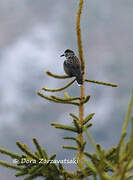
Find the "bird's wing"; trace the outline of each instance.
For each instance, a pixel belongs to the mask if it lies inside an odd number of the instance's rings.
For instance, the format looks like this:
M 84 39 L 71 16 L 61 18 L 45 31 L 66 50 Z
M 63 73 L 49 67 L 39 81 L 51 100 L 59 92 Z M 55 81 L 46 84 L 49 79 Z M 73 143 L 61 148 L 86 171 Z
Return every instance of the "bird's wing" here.
M 81 68 L 79 59 L 75 56 L 76 57 L 74 57 L 70 59 L 65 61 L 65 67 L 66 65 L 69 70 L 70 72 L 71 70 L 71 74 L 74 75 L 79 75 L 77 74 L 81 73 Z

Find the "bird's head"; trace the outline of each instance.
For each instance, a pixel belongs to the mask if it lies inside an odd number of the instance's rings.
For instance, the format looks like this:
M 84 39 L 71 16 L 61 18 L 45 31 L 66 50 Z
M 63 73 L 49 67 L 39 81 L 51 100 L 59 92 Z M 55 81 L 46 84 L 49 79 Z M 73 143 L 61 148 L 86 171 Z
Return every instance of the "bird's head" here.
M 64 54 L 61 55 L 61 57 L 64 56 L 67 58 L 68 58 L 75 55 L 73 51 L 69 49 L 68 49 L 66 50 L 65 50 Z

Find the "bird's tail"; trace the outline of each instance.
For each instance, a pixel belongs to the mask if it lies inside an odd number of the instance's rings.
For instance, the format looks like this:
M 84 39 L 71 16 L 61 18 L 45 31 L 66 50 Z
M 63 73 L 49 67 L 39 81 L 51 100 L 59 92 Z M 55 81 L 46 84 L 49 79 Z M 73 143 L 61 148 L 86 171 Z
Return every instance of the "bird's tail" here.
M 78 85 L 82 85 L 83 84 L 83 80 L 82 75 L 81 73 L 77 75 L 76 78 Z

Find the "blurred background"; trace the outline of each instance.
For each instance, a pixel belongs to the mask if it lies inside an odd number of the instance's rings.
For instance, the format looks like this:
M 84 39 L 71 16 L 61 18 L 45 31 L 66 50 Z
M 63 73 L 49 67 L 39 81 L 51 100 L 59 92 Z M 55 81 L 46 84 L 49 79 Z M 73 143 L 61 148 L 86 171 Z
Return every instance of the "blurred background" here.
M 25 0 L 21 1 L 15 0 L 0 0 L 0 75 L 0 147 L 15 152 L 20 153 L 14 142 L 19 141 L 26 144 L 34 151 L 35 149 L 32 143 L 32 138 L 36 137 L 42 146 L 47 150 L 48 154 L 57 153 L 57 159 L 72 159 L 75 155 L 73 151 L 69 152 L 60 148 L 64 144 L 72 144 L 63 140 L 61 136 L 70 134 L 67 132 L 55 129 L 50 126 L 50 122 L 54 122 L 68 124 L 72 124 L 72 120 L 69 116 L 69 113 L 72 112 L 78 115 L 78 109 L 70 105 L 55 104 L 47 101 L 39 97 L 37 93 L 43 86 L 51 88 L 58 88 L 68 83 L 71 79 L 61 80 L 53 79 L 45 74 L 45 70 L 49 70 L 60 75 L 64 74 L 63 67 L 63 58 L 59 58 L 66 48 L 71 48 L 77 55 L 77 43 L 75 25 L 78 0 L 44 0 L 39 0 L 35 1 L 31 0 Z M 86 75 L 88 79 L 111 82 L 119 85 L 118 89 L 110 87 L 87 83 L 85 88 L 86 94 L 91 94 L 91 99 L 87 104 L 85 110 L 85 116 L 89 113 L 96 112 L 95 116 L 92 121 L 94 126 L 90 130 L 96 142 L 99 143 L 106 149 L 116 145 L 120 137 L 122 125 L 125 118 L 127 108 L 131 95 L 131 90 L 133 86 L 133 74 L 132 70 L 133 66 L 133 34 L 133 25 L 132 21 L 133 17 L 133 0 L 120 0 L 114 1 L 100 0 L 85 0 L 82 17 L 82 35 L 86 68 Z M 15 180 L 14 172 L 0 166 L 0 174 L 3 180 Z M 70 96 L 79 96 L 80 90 L 75 82 L 73 85 L 63 92 L 54 94 L 62 96 L 67 90 Z M 0 154 L 0 159 L 7 160 L 11 162 L 13 161 Z M 88 145 L 86 150 L 92 151 L 91 147 Z M 66 168 L 70 169 L 69 163 Z

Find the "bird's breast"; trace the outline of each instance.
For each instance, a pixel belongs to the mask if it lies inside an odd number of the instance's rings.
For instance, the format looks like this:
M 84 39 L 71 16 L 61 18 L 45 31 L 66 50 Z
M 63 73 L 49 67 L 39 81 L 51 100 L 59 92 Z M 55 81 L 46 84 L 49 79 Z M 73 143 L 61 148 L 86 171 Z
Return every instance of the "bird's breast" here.
M 64 70 L 67 75 L 71 77 L 73 76 L 72 70 L 70 64 L 66 61 L 68 60 L 65 60 L 63 66 L 64 66 Z

